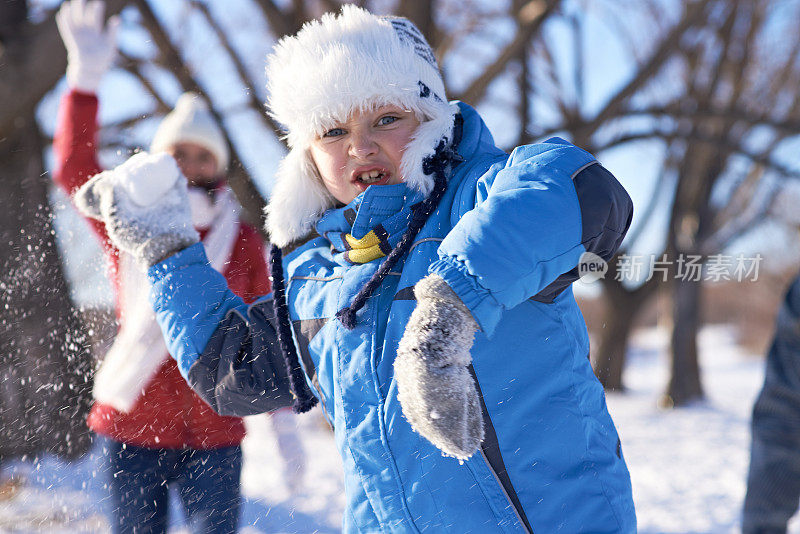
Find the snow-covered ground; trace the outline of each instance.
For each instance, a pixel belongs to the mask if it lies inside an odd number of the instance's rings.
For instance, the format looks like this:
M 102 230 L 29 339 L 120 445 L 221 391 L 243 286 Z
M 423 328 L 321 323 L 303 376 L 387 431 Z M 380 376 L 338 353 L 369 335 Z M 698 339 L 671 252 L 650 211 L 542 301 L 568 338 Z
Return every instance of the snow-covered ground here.
M 244 461 L 242 479 L 244 498 L 240 534 L 272 533 L 321 534 L 341 532 L 341 514 L 344 504 L 341 463 L 333 441 L 333 434 L 317 409 L 310 414 L 300 417 L 289 414 L 297 426 L 296 430 L 305 459 L 305 475 L 293 492 L 287 483 L 289 478 L 278 456 L 277 429 L 281 428 L 286 432 L 286 423 L 277 427 L 267 415 L 246 418 L 248 434 L 243 444 Z M 84 533 L 100 534 L 110 532 L 108 515 L 110 511 L 108 490 L 103 486 L 107 474 L 97 445 L 91 453 L 78 462 L 65 463 L 50 456 L 36 463 L 17 461 L 5 467 L 3 475 L 12 475 L 24 481 L 9 499 L 0 494 L 0 533 L 56 533 L 61 534 Z M 177 498 L 173 494 L 170 534 L 189 534 Z
M 667 381 L 666 337 L 663 331 L 647 330 L 636 333 L 624 379 L 630 390 L 625 395 L 609 395 L 609 406 L 622 438 L 624 452 L 631 472 L 640 533 L 737 533 L 748 461 L 750 408 L 763 380 L 763 358 L 742 352 L 735 343 L 735 333 L 730 327 L 705 327 L 700 338 L 702 367 L 707 400 L 690 408 L 664 411 L 656 405 Z M 275 461 L 276 431 L 267 416 L 249 417 L 244 452 L 243 490 L 245 497 L 241 534 L 338 532 L 343 501 L 340 463 L 331 434 L 318 412 L 296 419 L 307 463 L 305 481 L 293 494 L 287 484 L 281 464 Z M 104 533 L 109 531 L 102 465 L 96 452 L 71 465 L 49 458 L 36 463 L 18 462 L 5 468 L 26 480 L 11 498 L 0 497 L 0 532 Z M 174 534 L 188 532 L 178 516 L 170 532 Z M 794 521 L 789 532 L 800 534 L 800 521 Z
M 634 336 L 624 377 L 628 390 L 624 395 L 607 395 L 609 408 L 620 433 L 625 457 L 631 473 L 639 530 L 643 534 L 670 533 L 740 533 L 740 516 L 749 461 L 750 417 L 753 402 L 761 387 L 764 374 L 764 357 L 743 352 L 735 343 L 735 330 L 726 326 L 704 327 L 699 339 L 700 357 L 706 400 L 692 407 L 674 410 L 659 410 L 658 401 L 666 386 L 669 362 L 664 351 L 668 341 L 666 332 L 657 329 L 640 331 Z M 789 533 L 800 534 L 800 524 L 793 520 Z

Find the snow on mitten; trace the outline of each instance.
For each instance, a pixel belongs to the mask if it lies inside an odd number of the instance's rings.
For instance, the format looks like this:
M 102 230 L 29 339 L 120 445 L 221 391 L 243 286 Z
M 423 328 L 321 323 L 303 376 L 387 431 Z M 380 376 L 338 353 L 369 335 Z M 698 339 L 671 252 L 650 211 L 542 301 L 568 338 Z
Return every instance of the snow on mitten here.
M 442 278 L 433 274 L 422 279 L 414 288 L 417 303 L 400 341 L 394 366 L 399 398 L 404 415 L 416 431 L 447 455 L 462 459 L 468 458 L 477 450 L 484 438 L 483 418 L 475 382 L 468 368 L 472 361 L 470 351 L 478 326 L 468 309 Z
M 152 154 L 140 152 L 115 169 L 97 174 L 75 193 L 75 202 L 80 211 L 89 216 L 104 222 L 110 239 L 118 248 L 133 255 L 144 267 L 148 267 L 199 241 L 199 237 L 193 226 L 189 206 L 186 180 L 182 176 L 174 159 L 166 153 Z

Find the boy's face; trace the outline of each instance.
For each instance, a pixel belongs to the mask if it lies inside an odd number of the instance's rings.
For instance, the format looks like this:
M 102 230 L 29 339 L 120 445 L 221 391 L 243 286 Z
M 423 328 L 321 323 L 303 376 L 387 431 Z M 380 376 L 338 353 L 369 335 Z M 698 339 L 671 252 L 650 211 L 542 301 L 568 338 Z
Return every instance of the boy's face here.
M 312 142 L 310 150 L 312 158 L 327 190 L 339 201 L 346 205 L 369 186 L 401 183 L 403 179 L 400 170 L 401 157 L 420 122 L 412 112 L 395 105 L 385 105 L 374 109 L 355 113 L 346 121 L 333 127 Z
M 187 142 L 179 142 L 171 146 L 167 151 L 176 161 L 182 173 L 187 179 L 189 185 L 204 186 L 216 183 L 218 179 L 217 172 L 217 162 L 215 156 L 209 150 L 198 144 Z

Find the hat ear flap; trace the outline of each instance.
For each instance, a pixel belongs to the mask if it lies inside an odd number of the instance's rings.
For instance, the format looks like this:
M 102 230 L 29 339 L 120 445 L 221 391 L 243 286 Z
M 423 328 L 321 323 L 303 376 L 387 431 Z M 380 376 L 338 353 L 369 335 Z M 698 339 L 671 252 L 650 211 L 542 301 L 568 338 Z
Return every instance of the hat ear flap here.
M 436 102 L 428 105 L 424 112 L 431 118 L 420 123 L 413 135 L 412 139 L 404 150 L 401 161 L 401 170 L 404 182 L 411 188 L 420 191 L 426 196 L 431 192 L 434 186 L 434 179 L 432 175 L 426 175 L 423 170 L 423 161 L 434 154 L 439 143 L 443 138 L 452 143 L 454 120 L 459 108 L 456 103 Z
M 319 177 L 314 163 L 306 150 L 294 148 L 283 158 L 279 166 L 269 203 L 265 209 L 266 215 L 266 227 L 272 243 L 280 247 L 284 247 L 296 240 L 307 235 L 324 212 L 335 204 L 335 200 L 327 190 Z

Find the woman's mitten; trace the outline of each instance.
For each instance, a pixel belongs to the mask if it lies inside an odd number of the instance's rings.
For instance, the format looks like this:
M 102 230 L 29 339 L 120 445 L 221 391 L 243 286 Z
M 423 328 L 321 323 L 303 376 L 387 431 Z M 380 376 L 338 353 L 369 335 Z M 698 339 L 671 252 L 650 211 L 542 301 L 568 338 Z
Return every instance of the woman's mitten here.
M 68 87 L 87 93 L 95 93 L 103 76 L 113 63 L 117 54 L 116 41 L 120 20 L 118 16 L 111 17 L 106 25 L 104 19 L 105 4 L 101 1 L 92 0 L 88 2 L 81 0 L 70 0 L 63 3 L 56 15 L 57 27 L 67 50 L 68 61 L 66 73 Z
M 133 255 L 143 267 L 148 267 L 199 241 L 199 235 L 193 227 L 189 205 L 186 180 L 182 176 L 174 159 L 166 153 L 152 154 L 140 152 L 115 169 L 95 175 L 75 193 L 75 202 L 80 211 L 89 216 L 104 222 L 110 239 L 118 248 Z
M 478 326 L 468 309 L 440 276 L 432 274 L 422 279 L 413 289 L 418 303 L 411 316 L 399 345 L 397 357 L 394 366 L 399 398 L 404 415 L 416 431 L 447 455 L 462 459 L 470 457 L 480 445 L 484 437 L 482 412 L 475 382 L 468 368 L 471 363 L 470 351 Z

